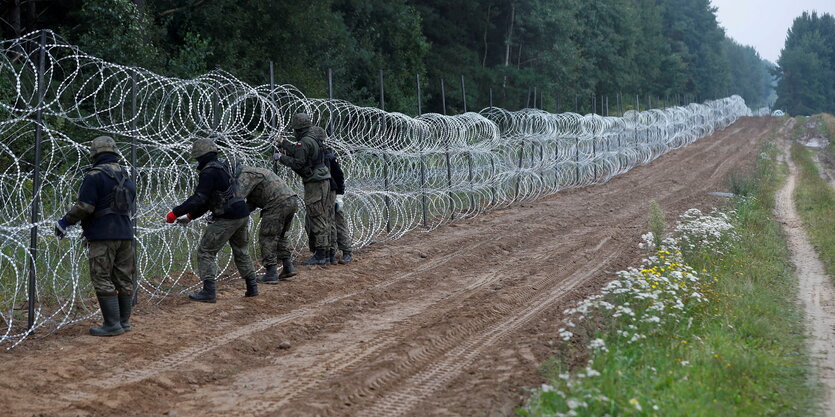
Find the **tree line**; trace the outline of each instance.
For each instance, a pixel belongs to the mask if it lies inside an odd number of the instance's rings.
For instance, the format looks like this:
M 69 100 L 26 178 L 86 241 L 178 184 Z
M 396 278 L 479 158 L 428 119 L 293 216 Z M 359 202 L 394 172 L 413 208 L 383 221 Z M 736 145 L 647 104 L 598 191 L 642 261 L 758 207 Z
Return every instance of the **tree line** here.
M 141 66 L 165 75 L 188 78 L 219 68 L 255 85 L 269 82 L 269 61 L 274 62 L 276 82 L 292 84 L 310 97 L 327 97 L 327 69 L 334 69 L 334 96 L 360 105 L 379 106 L 380 70 L 384 77 L 386 110 L 417 114 L 416 75 L 422 77 L 422 110 L 436 112 L 456 113 L 463 110 L 462 75 L 470 111 L 492 104 L 511 109 L 534 106 L 551 111 L 600 112 L 617 107 L 634 108 L 638 99 L 642 108 L 710 99 L 739 93 L 752 108 L 766 105 L 772 98 L 773 65 L 759 57 L 755 50 L 727 38 L 708 0 L 309 0 L 303 1 L 245 0 L 12 0 L 4 13 L 3 36 L 9 38 L 40 28 L 51 28 L 87 52 L 113 62 Z M 446 101 L 441 98 L 441 80 L 445 81 Z
M 835 17 L 829 14 L 819 15 L 815 12 L 809 13 L 805 12 L 795 20 L 787 35 L 785 45 L 778 60 L 779 69 L 775 72 L 778 76 L 777 94 L 778 98 L 775 106 L 784 110 L 793 115 L 801 114 L 808 115 L 825 112 L 835 113 Z

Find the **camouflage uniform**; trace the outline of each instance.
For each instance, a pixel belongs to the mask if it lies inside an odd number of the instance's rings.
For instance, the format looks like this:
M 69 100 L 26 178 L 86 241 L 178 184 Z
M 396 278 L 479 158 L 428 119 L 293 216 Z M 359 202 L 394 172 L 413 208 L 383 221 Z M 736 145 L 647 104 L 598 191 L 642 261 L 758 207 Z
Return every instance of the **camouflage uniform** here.
M 334 210 L 335 226 L 332 235 L 336 235 L 333 238 L 336 243 L 333 246 L 334 250 L 338 249 L 343 252 L 343 254 L 352 252 L 352 238 L 351 233 L 344 215 L 344 210 Z M 334 198 L 336 195 L 334 192 Z
M 117 295 L 127 297 L 132 297 L 135 285 L 134 274 L 135 262 L 134 258 L 133 241 L 129 240 L 96 240 L 87 242 L 88 256 L 91 280 L 97 295 Z
M 103 327 L 90 329 L 90 333 L 96 336 L 114 336 L 132 329 L 130 322 L 134 290 L 136 283 L 134 279 L 134 228 L 130 217 L 136 194 L 135 185 L 126 170 L 119 165 L 115 142 L 109 137 L 104 136 L 93 139 L 90 149 L 94 163 L 93 167 L 85 176 L 80 189 L 78 199 L 65 216 L 56 222 L 55 233 L 59 238 L 63 237 L 68 227 L 80 222 L 86 242 L 91 280 L 99 302 L 104 322 Z
M 334 222 L 331 231 L 331 242 L 332 246 L 329 255 L 329 263 L 336 263 L 336 251 L 341 249 L 343 257 L 340 263 L 350 263 L 352 260 L 352 238 L 347 223 L 342 205 L 342 201 L 344 197 L 345 189 L 344 173 L 337 157 L 332 149 L 328 148 L 325 154 L 325 159 L 331 173 L 331 192 L 333 200 L 340 203 L 334 205 Z
M 246 281 L 254 279 L 256 274 L 248 250 L 248 228 L 249 216 L 237 219 L 214 219 L 208 223 L 199 243 L 197 254 L 198 258 L 198 273 L 201 280 L 215 280 L 218 274 L 216 259 L 217 254 L 227 241 L 231 245 L 234 262 L 242 278 Z
M 291 255 L 290 250 L 288 233 L 295 215 L 298 209 L 298 202 L 297 195 L 273 172 L 265 168 L 241 167 L 237 176 L 241 194 L 246 197 L 250 211 L 260 208 L 261 223 L 259 230 L 259 238 L 262 265 L 268 268 L 278 264 L 278 260 L 289 259 Z
M 317 126 L 311 126 L 310 116 L 303 114 L 297 114 L 294 118 L 294 127 L 295 135 L 298 141 L 294 143 L 283 141 L 280 145 L 282 150 L 285 154 L 279 157 L 279 162 L 289 167 L 301 177 L 304 185 L 304 201 L 306 210 L 305 229 L 308 234 L 312 248 L 316 250 L 317 256 L 320 251 L 325 255 L 331 246 L 331 229 L 333 221 L 333 207 L 334 203 L 330 190 L 330 173 L 324 161 L 324 153 L 323 144 L 326 137 L 324 130 Z
M 198 218 L 210 210 L 213 218 L 207 225 L 197 249 L 198 273 L 203 283 L 203 289 L 197 293 L 190 294 L 189 298 L 194 301 L 215 303 L 216 297 L 215 281 L 218 273 L 216 259 L 217 254 L 228 240 L 231 247 L 235 265 L 246 285 L 245 297 L 253 297 L 259 294 L 256 282 L 256 275 L 248 250 L 249 236 L 248 231 L 249 211 L 235 179 L 228 165 L 217 158 L 218 150 L 213 140 L 202 138 L 195 141 L 192 147 L 192 158 L 197 160 L 199 175 L 194 194 L 179 206 L 173 208 L 166 218 L 169 223 L 182 216 L 186 216 L 186 222 Z

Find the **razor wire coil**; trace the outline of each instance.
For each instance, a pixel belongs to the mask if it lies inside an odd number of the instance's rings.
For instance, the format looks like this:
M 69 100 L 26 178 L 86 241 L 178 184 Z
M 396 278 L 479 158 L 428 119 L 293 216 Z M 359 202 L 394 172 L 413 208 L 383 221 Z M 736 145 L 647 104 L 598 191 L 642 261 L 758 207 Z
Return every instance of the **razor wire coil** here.
M 292 85 L 251 86 L 220 70 L 189 80 L 162 76 L 141 68 L 113 64 L 86 54 L 47 30 L 44 71 L 39 81 L 36 33 L 0 43 L 0 178 L 0 343 L 14 347 L 37 329 L 51 331 L 98 314 L 98 306 L 92 299 L 80 227 L 72 228 L 62 242 L 52 237 L 52 225 L 72 203 L 89 162 L 86 142 L 101 133 L 115 137 L 125 166 L 130 167 L 131 143 L 135 140 L 137 159 L 137 266 L 141 295 L 155 301 L 196 287 L 194 250 L 202 229 L 202 220 L 184 227 L 162 223 L 163 215 L 193 192 L 197 176 L 188 155 L 193 139 L 215 137 L 223 155 L 237 164 L 270 167 L 274 141 L 288 137 L 286 128 L 293 114 L 307 111 L 318 125 L 333 127 L 328 144 L 335 150 L 346 174 L 345 212 L 356 247 L 400 237 L 413 230 L 431 230 L 455 220 L 547 196 L 564 189 L 599 184 L 722 129 L 751 112 L 739 96 L 679 107 L 626 112 L 621 118 L 571 113 L 554 114 L 535 109 L 512 111 L 494 107 L 452 116 L 429 113 L 415 117 L 352 104 L 345 101 L 308 98 Z M 21 314 L 26 303 L 29 232 L 38 226 L 36 263 L 37 290 L 35 326 L 29 331 Z M 37 126 L 42 130 L 41 184 L 36 191 L 32 185 L 34 136 Z M 298 217 L 291 237 L 299 254 L 307 240 Z M 281 167 L 277 172 L 301 195 L 301 184 L 293 173 Z M 33 225 L 28 217 L 36 194 L 40 196 L 39 222 Z M 218 260 L 221 271 L 231 269 L 231 258 L 227 253 Z M 72 137 L 67 132 L 89 132 L 85 137 Z M 38 126 L 34 116 L 40 111 L 44 120 Z M 44 95 L 40 101 L 37 87 L 40 81 Z M 251 232 L 257 228 L 257 220 L 250 223 Z

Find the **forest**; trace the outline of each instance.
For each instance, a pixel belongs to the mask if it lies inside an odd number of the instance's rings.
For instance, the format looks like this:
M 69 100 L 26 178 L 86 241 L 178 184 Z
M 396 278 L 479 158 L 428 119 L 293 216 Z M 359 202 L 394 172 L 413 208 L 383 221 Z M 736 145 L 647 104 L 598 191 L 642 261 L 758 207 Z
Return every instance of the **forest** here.
M 251 84 L 269 83 L 269 62 L 274 62 L 276 83 L 294 85 L 309 97 L 327 97 L 327 69 L 333 69 L 334 97 L 361 105 L 379 106 L 381 70 L 384 78 L 386 110 L 417 114 L 416 76 L 421 77 L 423 112 L 463 112 L 462 84 L 465 89 L 468 110 L 476 110 L 491 104 L 511 109 L 537 107 L 551 111 L 606 112 L 605 102 L 612 113 L 622 96 L 624 108 L 634 108 L 639 99 L 641 109 L 740 94 L 752 108 L 768 105 L 773 98 L 774 65 L 760 58 L 753 48 L 739 44 L 725 35 L 708 0 L 309 0 L 305 1 L 235 0 L 11 0 L 2 9 L 3 38 L 9 39 L 37 29 L 50 28 L 84 51 L 116 63 L 141 66 L 164 75 L 189 78 L 220 68 Z M 442 106 L 441 81 L 445 83 L 446 109 Z
M 835 114 L 835 17 L 829 14 L 819 15 L 813 12 L 803 14 L 795 20 L 787 36 L 784 48 L 778 61 L 779 69 L 779 83 L 777 87 L 778 99 L 775 105 L 793 115 L 809 115 L 826 112 Z

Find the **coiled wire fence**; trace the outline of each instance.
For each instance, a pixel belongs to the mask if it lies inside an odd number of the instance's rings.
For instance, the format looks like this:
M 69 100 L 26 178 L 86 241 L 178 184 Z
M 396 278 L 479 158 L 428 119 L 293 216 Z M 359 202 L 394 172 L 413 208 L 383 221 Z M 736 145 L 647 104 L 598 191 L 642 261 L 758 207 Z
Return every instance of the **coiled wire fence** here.
M 140 68 L 117 65 L 86 54 L 48 30 L 0 43 L 0 264 L 0 343 L 12 348 L 37 331 L 40 336 L 99 313 L 87 275 L 88 267 L 80 227 L 73 228 L 61 242 L 52 236 L 52 225 L 72 203 L 89 162 L 87 142 L 101 133 L 116 138 L 124 164 L 136 178 L 138 193 L 135 215 L 139 297 L 152 302 L 196 288 L 194 250 L 204 223 L 198 220 L 185 227 L 165 224 L 162 216 L 191 193 L 198 177 L 188 156 L 194 138 L 216 137 L 225 157 L 239 163 L 273 168 L 301 194 L 301 184 L 292 172 L 271 162 L 275 140 L 287 136 L 287 125 L 294 112 L 309 112 L 319 125 L 331 129 L 330 144 L 339 155 L 346 175 L 346 214 L 356 247 L 397 238 L 412 230 L 432 230 L 444 224 L 522 202 L 535 200 L 565 189 L 601 183 L 723 128 L 751 112 L 739 96 L 679 107 L 626 112 L 621 118 L 570 113 L 554 114 L 534 109 L 511 111 L 494 107 L 452 116 L 431 113 L 413 117 L 340 101 L 308 98 L 291 85 L 249 85 L 219 70 L 190 80 L 162 76 Z M 291 235 L 299 254 L 305 248 L 307 240 L 298 216 Z M 221 270 L 233 270 L 228 251 L 219 258 Z M 258 224 L 256 217 L 250 224 L 253 238 Z

